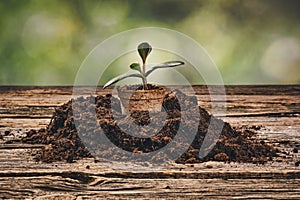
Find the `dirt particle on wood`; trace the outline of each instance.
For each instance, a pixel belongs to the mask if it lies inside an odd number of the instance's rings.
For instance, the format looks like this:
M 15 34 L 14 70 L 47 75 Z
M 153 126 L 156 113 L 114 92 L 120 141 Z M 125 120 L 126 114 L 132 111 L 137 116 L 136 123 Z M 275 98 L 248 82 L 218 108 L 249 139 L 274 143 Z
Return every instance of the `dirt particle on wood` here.
M 167 186 L 163 189 L 171 189 L 171 187 L 169 186 Z
M 10 130 L 6 130 L 5 132 L 4 130 L 4 135 L 7 136 L 9 135 L 11 131 Z

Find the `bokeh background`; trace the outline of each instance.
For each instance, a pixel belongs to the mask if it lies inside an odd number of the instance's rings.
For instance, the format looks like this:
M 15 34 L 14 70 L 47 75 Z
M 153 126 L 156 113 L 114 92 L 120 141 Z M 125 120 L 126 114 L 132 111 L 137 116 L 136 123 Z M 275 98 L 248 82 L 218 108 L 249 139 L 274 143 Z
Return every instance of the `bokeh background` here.
M 203 46 L 217 65 L 223 78 L 225 84 L 300 84 L 300 0 L 216 0 L 212 1 L 196 0 L 153 0 L 149 1 L 137 0 L 41 0 L 0 0 L 0 85 L 72 85 L 80 65 L 91 50 L 102 41 L 119 32 L 134 28 L 151 26 L 169 28 L 183 33 L 193 38 Z M 109 70 L 108 77 L 120 74 L 117 70 Z

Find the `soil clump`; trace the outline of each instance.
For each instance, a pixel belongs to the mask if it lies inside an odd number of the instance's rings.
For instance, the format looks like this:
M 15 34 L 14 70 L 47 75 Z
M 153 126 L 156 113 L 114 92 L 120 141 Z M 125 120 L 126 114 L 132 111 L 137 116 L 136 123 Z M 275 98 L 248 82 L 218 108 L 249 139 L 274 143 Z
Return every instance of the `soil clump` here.
M 21 140 L 25 143 L 43 144 L 47 145 L 34 157 L 38 161 L 46 162 L 61 161 L 72 162 L 79 159 L 89 157 L 93 157 L 93 155 L 86 146 L 92 146 L 96 148 L 92 151 L 109 158 L 120 159 L 125 155 L 116 155 L 111 149 L 104 146 L 98 146 L 95 144 L 84 144 L 78 134 L 78 130 L 86 136 L 91 138 L 91 142 L 96 141 L 100 129 L 113 144 L 128 152 L 140 153 L 141 154 L 156 151 L 170 143 L 174 138 L 179 128 L 182 124 L 182 120 L 185 120 L 186 129 L 188 134 L 189 127 L 196 127 L 197 131 L 196 135 L 188 148 L 181 156 L 176 159 L 176 163 L 195 163 L 209 161 L 265 163 L 277 155 L 278 151 L 270 144 L 261 141 L 255 138 L 255 133 L 249 130 L 238 131 L 234 129 L 227 123 L 211 115 L 204 109 L 199 106 L 196 107 L 193 112 L 198 112 L 200 117 L 195 123 L 195 119 L 184 119 L 182 113 L 186 110 L 180 105 L 184 104 L 186 108 L 198 101 L 195 97 L 191 97 L 186 95 L 180 91 L 175 90 L 167 93 L 164 99 L 162 112 L 166 117 L 163 123 L 158 116 L 161 113 L 155 114 L 144 111 L 133 112 L 127 116 L 122 114 L 119 100 L 110 94 L 102 95 L 94 97 L 79 97 L 76 101 L 72 100 L 58 107 L 55 111 L 49 124 L 45 129 L 27 131 L 27 136 Z M 204 158 L 199 158 L 199 151 L 210 126 L 213 128 L 210 133 L 212 140 L 218 133 L 221 123 L 223 126 L 221 136 L 217 137 L 215 145 Z M 73 113 L 72 106 L 83 108 L 86 112 L 78 113 Z M 143 137 L 136 136 L 147 132 L 154 133 Z M 152 127 L 162 127 L 160 130 L 148 130 Z M 75 124 L 75 118 L 81 120 L 81 124 Z M 129 130 L 136 134 L 127 133 L 122 130 Z M 149 128 L 149 124 L 155 125 Z M 176 145 L 181 146 L 180 141 Z M 214 121 L 212 125 L 210 121 Z M 131 126 L 134 122 L 135 126 Z M 176 151 L 176 147 L 172 150 Z

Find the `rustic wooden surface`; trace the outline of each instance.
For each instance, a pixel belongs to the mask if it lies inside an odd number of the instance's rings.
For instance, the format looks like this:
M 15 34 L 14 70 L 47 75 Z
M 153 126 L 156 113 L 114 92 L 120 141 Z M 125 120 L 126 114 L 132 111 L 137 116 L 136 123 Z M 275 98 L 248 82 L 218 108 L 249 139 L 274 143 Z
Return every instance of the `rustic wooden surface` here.
M 33 157 L 34 153 L 40 149 L 43 145 L 31 145 L 18 143 L 14 144 L 3 144 L 6 141 L 23 137 L 26 130 L 43 128 L 48 124 L 55 108 L 71 99 L 72 95 L 72 87 L 22 87 L 0 86 L 0 199 L 88 199 L 103 198 L 107 199 L 122 198 L 126 199 L 139 198 L 155 198 L 170 199 L 179 198 L 196 199 L 203 198 L 230 199 L 235 198 L 242 199 L 246 198 L 255 199 L 300 199 L 300 167 L 294 164 L 300 160 L 300 154 L 294 150 L 300 147 L 300 85 L 291 86 L 226 86 L 227 111 L 226 115 L 220 114 L 215 114 L 238 129 L 246 127 L 256 129 L 261 126 L 256 136 L 267 142 L 271 142 L 277 147 L 283 150 L 284 154 L 270 162 L 263 165 L 253 164 L 212 162 L 190 165 L 172 165 L 167 167 L 139 166 L 123 163 L 111 163 L 107 164 L 95 163 L 93 159 L 86 159 L 70 163 L 59 162 L 48 164 L 34 162 Z M 194 86 L 199 103 L 203 107 L 210 111 L 211 105 L 209 95 L 205 87 L 201 86 Z M 103 93 L 102 89 L 98 89 L 97 94 Z M 88 95 L 88 88 L 82 88 Z M 221 99 L 217 103 L 222 103 Z

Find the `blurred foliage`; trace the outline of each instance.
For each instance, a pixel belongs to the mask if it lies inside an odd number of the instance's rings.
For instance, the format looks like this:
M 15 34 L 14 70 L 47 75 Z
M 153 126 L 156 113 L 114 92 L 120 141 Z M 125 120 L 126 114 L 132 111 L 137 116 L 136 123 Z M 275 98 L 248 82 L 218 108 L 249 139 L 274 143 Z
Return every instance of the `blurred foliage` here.
M 174 29 L 190 36 L 201 44 L 216 63 L 226 84 L 300 84 L 300 28 L 299 23 L 300 11 L 300 1 L 296 0 L 216 0 L 212 1 L 196 0 L 154 0 L 150 1 L 134 0 L 87 0 L 83 1 L 77 0 L 0 0 L 0 85 L 72 85 L 79 67 L 83 60 L 94 47 L 102 41 L 116 33 L 138 27 L 154 26 Z M 108 70 L 108 77 L 114 76 L 120 73 L 116 70 Z

